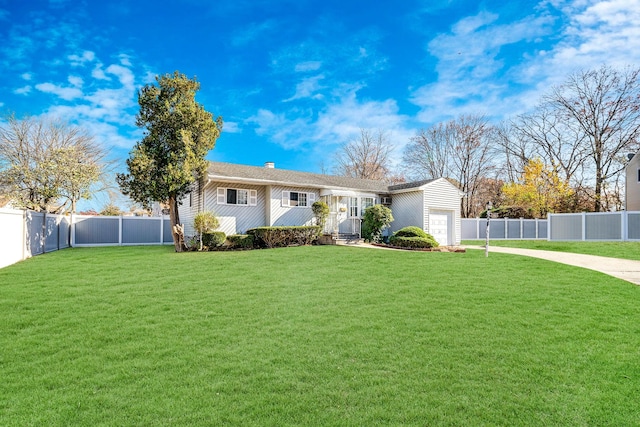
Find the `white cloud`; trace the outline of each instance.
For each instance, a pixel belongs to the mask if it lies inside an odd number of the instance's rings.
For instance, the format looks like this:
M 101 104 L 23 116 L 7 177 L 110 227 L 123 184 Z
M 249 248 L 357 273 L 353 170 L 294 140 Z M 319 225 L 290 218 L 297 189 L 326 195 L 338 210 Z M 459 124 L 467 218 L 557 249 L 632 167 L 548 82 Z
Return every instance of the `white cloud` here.
M 33 75 L 34 74 L 26 72 L 28 73 L 24 73 L 20 76 L 23 80 L 27 81 L 31 81 L 33 77 Z
M 320 85 L 320 81 L 325 78 L 324 74 L 315 76 L 304 78 L 301 82 L 296 85 L 296 91 L 294 95 L 283 102 L 287 102 L 300 99 L 310 98 L 317 99 L 322 99 L 323 95 L 318 92 L 324 87 Z
M 103 65 L 102 63 L 98 63 L 94 68 L 91 73 L 91 76 L 96 79 L 101 80 L 110 80 L 110 77 L 108 77 L 103 69 L 102 70 Z
M 316 116 L 310 111 L 303 111 L 294 107 L 285 112 L 275 112 L 264 109 L 259 110 L 256 115 L 250 117 L 247 121 L 256 125 L 256 133 L 267 138 L 286 149 L 311 151 L 315 155 L 326 157 L 341 145 L 360 135 L 360 129 L 385 129 L 395 145 L 394 158 L 399 158 L 403 148 L 415 131 L 407 126 L 408 117 L 400 114 L 396 100 L 388 99 L 383 101 L 359 100 L 356 94 L 363 86 L 342 84 L 331 93 L 332 102 L 327 103 Z
M 506 117 L 531 109 L 552 86 L 564 82 L 569 75 L 579 70 L 597 68 L 604 64 L 619 68 L 640 64 L 640 0 L 576 0 L 540 1 L 535 14 L 511 23 L 502 24 L 498 15 L 486 12 L 460 20 L 449 33 L 437 35 L 429 44 L 429 52 L 438 59 L 437 69 L 439 77 L 437 81 L 413 90 L 411 100 L 422 108 L 417 118 L 426 123 L 444 120 L 462 114 L 486 114 L 496 118 Z M 505 47 L 516 44 L 523 54 L 510 63 L 499 54 Z
M 223 132 L 226 133 L 233 133 L 231 134 L 237 133 L 241 133 L 242 131 L 239 126 L 238 122 L 224 121 L 223 126 Z
M 82 87 L 82 86 L 84 82 L 82 78 L 78 76 L 69 76 L 68 78 L 68 82 L 73 86 L 78 88 Z
M 304 61 L 306 62 L 302 62 L 295 65 L 295 71 L 298 72 L 302 72 L 315 71 L 319 69 L 322 65 L 322 62 L 318 61 Z
M 75 87 L 65 87 L 53 84 L 53 83 L 48 82 L 35 85 L 36 89 L 42 92 L 54 94 L 62 99 L 67 101 L 82 97 L 83 95 L 82 91 Z
M 124 87 L 133 89 L 134 85 L 134 75 L 130 69 L 120 65 L 113 64 L 106 68 L 107 73 L 115 75 Z
M 32 90 L 32 86 L 28 85 L 27 85 L 12 91 L 16 94 L 25 95 L 29 94 Z
M 81 55 L 79 55 L 73 54 L 68 56 L 68 60 L 69 59 L 72 66 L 82 66 L 86 64 L 87 62 L 91 62 L 94 61 L 95 57 L 95 53 L 91 51 L 83 51 Z

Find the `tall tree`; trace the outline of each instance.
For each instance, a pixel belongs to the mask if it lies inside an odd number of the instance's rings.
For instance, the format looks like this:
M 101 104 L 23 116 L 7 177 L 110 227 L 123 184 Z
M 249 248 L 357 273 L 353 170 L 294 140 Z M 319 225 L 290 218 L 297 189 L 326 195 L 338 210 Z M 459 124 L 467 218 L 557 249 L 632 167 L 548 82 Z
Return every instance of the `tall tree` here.
M 484 208 L 486 200 L 478 200 L 478 191 L 482 183 L 482 178 L 488 178 L 495 168 L 491 157 L 490 140 L 494 130 L 483 116 L 473 115 L 466 115 L 442 124 L 438 124 L 426 130 L 421 130 L 406 147 L 403 157 L 403 164 L 410 175 L 414 178 L 433 179 L 441 177 L 446 177 L 456 183 L 464 194 L 461 203 L 461 213 L 463 217 L 477 216 Z
M 206 173 L 207 162 L 204 157 L 214 147 L 222 129 L 223 122 L 221 117 L 216 118 L 195 100 L 196 93 L 200 88 L 200 84 L 195 78 L 190 79 L 177 71 L 172 74 L 167 74 L 156 77 L 157 85 L 146 85 L 139 91 L 138 98 L 140 110 L 136 117 L 136 125 L 144 129 L 144 136 L 134 147 L 127 162 L 128 174 L 117 174 L 117 181 L 123 193 L 148 209 L 154 201 L 168 204 L 175 248 L 179 253 L 183 248 L 175 227 L 180 223 L 178 211 L 178 203 L 190 190 L 192 184 Z
M 360 129 L 360 138 L 352 140 L 341 147 L 336 155 L 336 172 L 341 175 L 356 178 L 378 180 L 386 180 L 390 175 L 390 158 L 393 147 L 386 132 L 382 130 L 372 131 L 368 129 Z
M 602 199 L 605 191 L 606 183 L 620 173 L 624 168 L 624 162 L 620 160 L 629 151 L 633 152 L 637 151 L 640 134 L 640 68 L 634 69 L 628 68 L 621 71 L 603 65 L 600 69 L 581 72 L 571 75 L 564 84 L 553 89 L 551 93 L 544 97 L 542 106 L 538 109 L 551 110 L 552 123 L 558 123 L 561 130 L 553 144 L 548 144 L 549 148 L 563 154 L 551 155 L 551 158 L 574 159 L 575 170 L 580 170 L 593 175 L 594 198 L 593 210 L 597 212 L 603 209 Z M 567 170 L 571 169 L 570 164 L 560 165 Z M 535 128 L 539 130 L 540 126 L 534 123 Z
M 59 120 L 29 117 L 19 119 L 12 115 L 6 118 L 6 124 L 0 127 L 0 186 L 14 204 L 29 209 L 40 211 L 55 212 L 69 209 L 75 213 L 77 202 L 81 199 L 89 199 L 92 194 L 92 188 L 105 175 L 108 164 L 105 160 L 107 151 L 90 135 L 81 127 L 72 126 Z

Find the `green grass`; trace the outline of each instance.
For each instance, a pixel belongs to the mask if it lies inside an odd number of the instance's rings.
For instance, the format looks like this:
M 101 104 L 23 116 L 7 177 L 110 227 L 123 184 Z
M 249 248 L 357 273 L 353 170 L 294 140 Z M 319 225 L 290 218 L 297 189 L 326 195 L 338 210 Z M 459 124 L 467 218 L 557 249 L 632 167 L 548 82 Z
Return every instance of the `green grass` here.
M 302 425 L 638 425 L 640 421 L 640 288 L 600 273 L 536 259 L 496 253 L 486 259 L 481 251 L 458 253 L 407 252 L 324 246 L 253 251 L 173 254 L 171 247 L 70 249 L 40 256 L 0 270 L 0 426 L 220 425 L 273 426 Z
M 587 242 L 581 241 L 576 242 L 536 240 L 490 240 L 490 246 L 500 246 L 518 248 L 534 249 L 554 251 L 578 253 L 633 260 L 640 260 L 640 242 L 615 242 L 609 241 L 597 242 L 591 241 Z M 485 245 L 485 240 L 466 240 L 461 243 L 464 245 Z

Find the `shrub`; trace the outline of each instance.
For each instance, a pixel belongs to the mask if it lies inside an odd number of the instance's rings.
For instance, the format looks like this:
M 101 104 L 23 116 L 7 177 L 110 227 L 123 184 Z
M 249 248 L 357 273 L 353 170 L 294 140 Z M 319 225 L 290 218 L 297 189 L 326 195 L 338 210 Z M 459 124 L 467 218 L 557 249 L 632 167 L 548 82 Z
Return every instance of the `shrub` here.
M 424 238 L 431 237 L 424 230 L 419 227 L 415 226 L 407 226 L 395 232 L 393 236 L 404 237 L 419 237 Z M 433 237 L 430 238 L 433 239 Z
M 254 243 L 260 246 L 269 248 L 280 247 L 295 245 L 309 245 L 316 239 L 321 230 L 320 226 L 283 226 L 279 227 L 258 227 L 247 231 L 247 234 L 254 236 Z
M 316 225 L 321 226 L 320 232 L 323 230 L 330 212 L 329 206 L 323 201 L 317 201 L 312 204 L 312 210 L 314 217 L 316 220 Z
M 408 226 L 396 231 L 389 239 L 389 244 L 394 246 L 416 248 L 430 248 L 439 246 L 438 242 L 429 234 L 419 227 L 415 226 Z
M 389 243 L 394 246 L 400 247 L 415 248 L 429 248 L 438 247 L 438 243 L 432 239 L 420 237 L 405 237 L 392 235 L 389 239 Z
M 362 236 L 367 241 L 380 242 L 382 239 L 382 230 L 387 227 L 394 220 L 390 209 L 383 205 L 379 204 L 377 205 L 371 206 L 365 209 L 362 226 Z
M 226 241 L 226 236 L 224 232 L 218 231 L 212 232 L 206 232 L 202 234 L 202 241 L 203 245 L 209 248 L 214 248 L 222 245 Z
M 199 236 L 200 242 L 199 250 L 202 250 L 203 245 L 209 246 L 204 243 L 203 239 L 205 233 L 212 233 L 219 225 L 219 221 L 214 212 L 208 211 L 204 211 L 196 214 L 194 218 L 194 227 L 197 232 Z
M 254 244 L 254 236 L 245 234 L 234 234 L 236 235 L 231 235 L 226 238 L 230 248 L 246 249 L 253 248 Z

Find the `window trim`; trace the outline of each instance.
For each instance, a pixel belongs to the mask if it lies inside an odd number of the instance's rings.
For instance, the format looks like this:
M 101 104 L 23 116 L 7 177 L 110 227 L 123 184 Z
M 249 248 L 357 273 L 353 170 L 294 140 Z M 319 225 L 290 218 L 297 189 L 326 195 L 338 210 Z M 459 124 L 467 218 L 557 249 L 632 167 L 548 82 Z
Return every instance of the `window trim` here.
M 217 205 L 240 206 L 257 206 L 257 190 L 253 189 L 240 188 L 230 187 L 217 187 Z M 236 203 L 227 203 L 227 190 L 235 190 L 236 192 Z M 238 199 L 238 192 L 240 191 L 246 192 L 247 202 L 246 204 L 241 204 L 237 203 Z
M 313 192 L 295 191 L 285 190 L 282 191 L 281 204 L 282 207 L 297 208 L 311 208 L 315 200 L 315 193 Z M 306 197 L 306 205 L 302 206 L 298 204 L 294 205 L 291 205 L 291 196 L 292 192 L 298 194 L 298 199 L 300 194 L 304 194 Z

